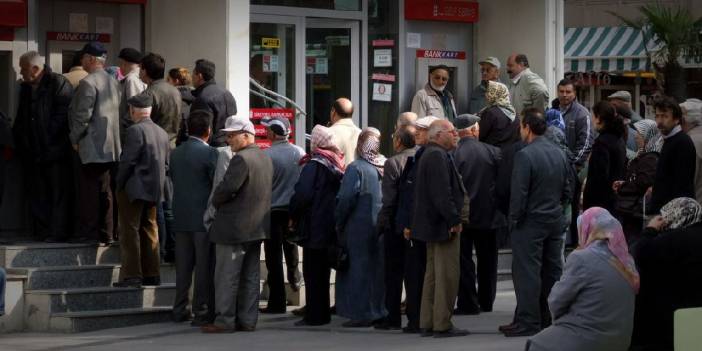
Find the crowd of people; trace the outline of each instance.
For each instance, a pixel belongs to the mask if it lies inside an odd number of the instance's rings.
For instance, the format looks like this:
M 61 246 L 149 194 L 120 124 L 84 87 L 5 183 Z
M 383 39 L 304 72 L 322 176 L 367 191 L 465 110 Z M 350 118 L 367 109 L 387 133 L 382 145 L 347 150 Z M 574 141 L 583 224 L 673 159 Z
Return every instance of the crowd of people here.
M 431 67 L 427 83 L 412 100 L 412 110 L 400 114 L 391 137 L 394 155 L 386 159 L 380 152 L 381 132 L 373 127 L 359 128 L 353 123 L 353 102 L 339 97 L 330 108 L 330 124 L 313 127 L 308 151 L 290 143 L 291 121 L 276 117 L 261 120 L 272 146 L 263 150 L 255 143 L 256 130 L 249 118 L 238 116 L 234 97 L 214 81 L 215 65 L 204 59 L 196 60 L 192 72 L 179 66 L 168 71 L 162 56 L 126 48 L 119 52 L 119 69 L 108 73 L 104 46 L 89 42 L 76 57 L 74 68 L 64 76 L 51 71 L 37 52 L 28 52 L 19 58 L 23 80 L 19 108 L 11 133 L 3 144 L 3 157 L 17 157 L 24 168 L 34 236 L 48 242 L 110 243 L 119 239 L 122 267 L 115 288 L 160 285 L 160 261 L 175 262 L 177 278 L 172 320 L 199 326 L 206 333 L 255 330 L 259 313 L 287 313 L 285 276 L 294 291 L 305 285 L 305 306 L 293 312 L 302 317 L 295 326 L 330 324 L 332 313 L 347 319 L 344 328 L 372 327 L 440 338 L 470 334 L 451 323 L 454 315 L 492 312 L 497 287 L 497 255 L 500 237 L 508 238 L 513 253 L 512 272 L 517 304 L 512 322 L 498 328 L 507 337 L 528 336 L 528 350 L 659 350 L 672 348 L 673 310 L 702 305 L 697 289 L 702 267 L 695 255 L 702 247 L 698 234 L 702 221 L 702 100 L 690 99 L 680 105 L 669 97 L 655 102 L 655 120 L 642 119 L 631 108 L 631 94 L 621 90 L 589 110 L 577 101 L 574 82 L 559 81 L 557 98 L 550 102 L 544 81 L 530 69 L 526 55 L 514 54 L 507 59 L 508 85 L 499 82 L 501 62 L 493 56 L 480 61 L 482 81 L 472 92 L 468 113 L 457 113 L 454 96 L 446 89 L 450 70 L 444 66 Z M 259 310 L 261 243 L 266 257 L 268 305 Z M 336 270 L 334 304 L 330 297 L 331 270 Z M 408 322 L 401 325 L 403 308 Z M 297 267 L 302 258 L 302 277 Z

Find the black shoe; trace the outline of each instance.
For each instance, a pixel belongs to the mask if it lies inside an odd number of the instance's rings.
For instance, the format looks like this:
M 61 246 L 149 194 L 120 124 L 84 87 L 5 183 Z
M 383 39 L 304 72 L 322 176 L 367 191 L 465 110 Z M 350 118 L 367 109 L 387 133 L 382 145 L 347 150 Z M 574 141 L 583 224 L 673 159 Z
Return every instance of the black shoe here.
M 432 337 L 434 334 L 433 330 L 429 329 L 420 329 L 420 336 L 423 337 Z
M 99 245 L 103 246 L 107 246 L 107 247 L 115 245 L 117 243 L 113 240 L 111 239 L 107 239 L 105 240 L 101 240 L 99 241 Z
M 485 312 L 488 313 L 493 311 L 493 308 L 491 307 L 483 307 L 481 306 L 480 310 L 481 312 Z
M 465 310 L 455 309 L 453 313 L 455 315 L 479 315 L 481 311 L 477 310 Z
M 310 323 L 305 320 L 306 319 L 302 319 L 294 323 L 294 326 L 319 326 L 329 324 L 329 322 L 321 323 Z
M 156 276 L 154 277 L 144 277 L 142 281 L 142 285 L 149 286 L 160 286 L 161 284 L 160 280 L 160 276 Z
M 500 325 L 498 328 L 499 331 L 503 333 L 509 330 L 515 329 L 519 327 L 519 325 L 513 322 L 512 323 L 504 325 Z
M 528 329 L 520 326 L 518 327 L 513 329 L 509 329 L 505 331 L 504 332 L 505 337 L 518 337 L 531 336 L 535 335 L 540 331 L 538 330 Z
M 372 322 L 368 321 L 357 321 L 351 320 L 346 322 L 342 323 L 342 327 L 349 328 L 367 328 L 372 326 Z
M 420 328 L 407 326 L 407 327 L 402 328 L 402 332 L 404 333 L 411 334 L 419 334 L 422 332 Z
M 393 324 L 389 322 L 386 320 L 381 320 L 373 323 L 373 327 L 377 330 L 400 330 L 402 325 L 398 324 Z
M 68 240 L 69 243 L 84 244 L 94 245 L 98 245 L 100 243 L 97 239 L 85 237 L 76 237 Z
M 442 338 L 453 337 L 466 336 L 470 334 L 470 332 L 466 330 L 454 328 L 444 331 L 434 331 L 433 336 L 435 338 Z
M 250 326 L 236 325 L 235 331 L 251 332 L 255 331 L 256 327 L 254 326 Z
M 264 308 L 259 308 L 259 312 L 263 314 L 284 314 L 287 312 L 285 308 L 280 309 L 278 308 L 273 308 L 268 307 Z
M 141 288 L 142 286 L 142 280 L 138 278 L 128 278 L 121 281 L 113 283 L 113 287 L 120 288 Z
M 180 323 L 184 322 L 189 321 L 193 318 L 192 317 L 190 314 L 191 313 L 184 313 L 180 314 L 174 314 L 171 316 L 171 320 L 175 323 Z
M 292 310 L 291 313 L 296 316 L 301 316 L 299 317 L 305 316 L 305 306 L 302 306 L 302 307 Z
M 163 256 L 163 261 L 166 263 L 174 263 L 175 261 L 175 254 L 171 252 L 167 253 Z

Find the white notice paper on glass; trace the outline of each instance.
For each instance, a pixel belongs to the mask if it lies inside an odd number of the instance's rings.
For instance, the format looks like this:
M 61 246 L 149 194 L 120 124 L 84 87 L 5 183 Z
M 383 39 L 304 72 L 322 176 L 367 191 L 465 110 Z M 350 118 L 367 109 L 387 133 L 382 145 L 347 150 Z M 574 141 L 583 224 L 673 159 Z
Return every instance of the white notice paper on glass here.
M 375 50 L 374 51 L 374 67 L 391 67 L 392 65 L 392 50 L 390 49 L 377 49 Z
M 84 13 L 69 13 L 69 31 L 72 32 L 84 33 L 89 32 L 88 25 L 88 14 Z
M 316 74 L 328 74 L 328 62 L 327 58 L 317 57 L 316 59 L 315 66 L 315 70 L 314 70 Z
M 420 48 L 421 46 L 421 34 L 419 33 L 407 33 L 407 47 L 410 48 Z
M 96 30 L 95 31 L 96 33 L 113 34 L 114 30 L 114 25 L 113 18 L 109 17 L 96 17 L 95 26 Z
M 390 102 L 392 95 L 392 84 L 379 83 L 375 82 L 373 84 L 373 89 L 372 100 L 377 101 L 381 101 Z

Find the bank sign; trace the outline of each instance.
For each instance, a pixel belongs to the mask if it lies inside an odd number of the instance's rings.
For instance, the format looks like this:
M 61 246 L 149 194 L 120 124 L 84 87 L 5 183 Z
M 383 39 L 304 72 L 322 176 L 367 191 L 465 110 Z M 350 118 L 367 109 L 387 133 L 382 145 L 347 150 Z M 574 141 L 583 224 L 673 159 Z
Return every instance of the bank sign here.
M 474 1 L 460 0 L 405 0 L 405 19 L 414 20 L 427 20 L 456 22 L 473 23 L 478 21 L 479 7 L 478 2 Z
M 111 38 L 109 34 L 101 33 L 91 33 L 69 32 L 47 32 L 47 40 L 63 41 L 76 42 L 84 42 L 97 41 L 105 43 L 109 43 Z
M 455 59 L 462 60 L 466 59 L 466 53 L 463 51 L 455 51 L 433 50 L 426 50 L 422 49 L 416 51 L 416 57 L 419 58 L 447 59 Z

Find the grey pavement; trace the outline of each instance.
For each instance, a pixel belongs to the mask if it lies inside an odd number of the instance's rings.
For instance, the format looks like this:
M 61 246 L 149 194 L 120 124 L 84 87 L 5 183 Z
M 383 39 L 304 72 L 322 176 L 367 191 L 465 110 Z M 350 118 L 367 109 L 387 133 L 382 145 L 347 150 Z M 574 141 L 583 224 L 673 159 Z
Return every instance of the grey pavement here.
M 298 319 L 290 314 L 273 316 L 262 315 L 256 331 L 214 335 L 202 334 L 198 328 L 192 328 L 186 323 L 178 324 L 164 323 L 112 329 L 76 334 L 19 333 L 13 334 L 0 334 L 0 351 L 29 351 L 48 350 L 57 351 L 70 350 L 87 351 L 92 350 L 147 351 L 167 350 L 171 351 L 188 350 L 376 350 L 424 350 L 523 350 L 526 338 L 506 338 L 497 331 L 498 325 L 510 323 L 515 305 L 515 297 L 511 282 L 499 282 L 497 297 L 493 312 L 474 316 L 454 316 L 455 327 L 471 330 L 470 336 L 441 339 L 424 338 L 395 331 L 378 331 L 371 328 L 355 329 L 342 328 L 343 318 L 335 317 L 330 325 L 319 327 L 296 327 L 292 324 Z

